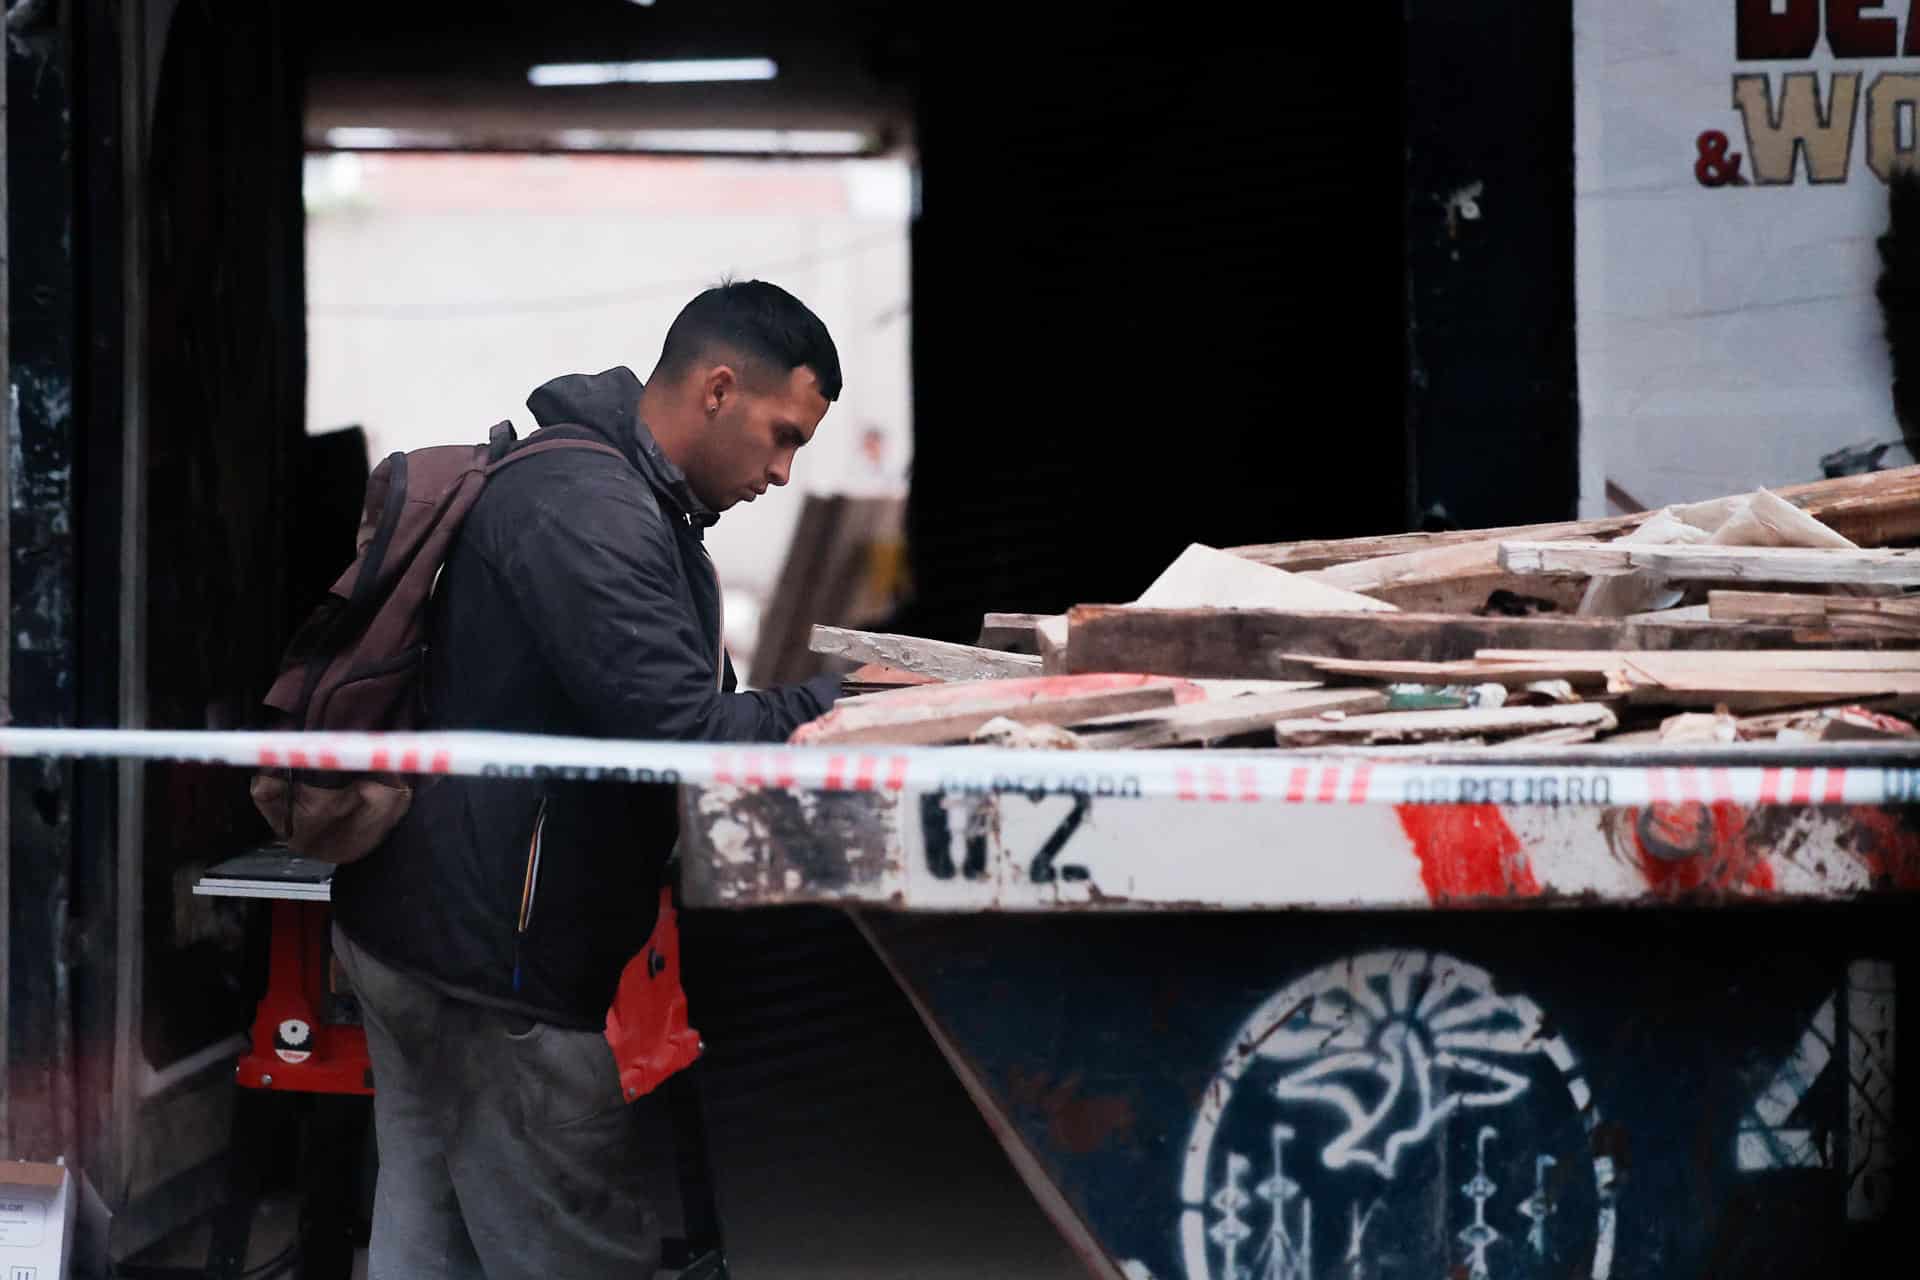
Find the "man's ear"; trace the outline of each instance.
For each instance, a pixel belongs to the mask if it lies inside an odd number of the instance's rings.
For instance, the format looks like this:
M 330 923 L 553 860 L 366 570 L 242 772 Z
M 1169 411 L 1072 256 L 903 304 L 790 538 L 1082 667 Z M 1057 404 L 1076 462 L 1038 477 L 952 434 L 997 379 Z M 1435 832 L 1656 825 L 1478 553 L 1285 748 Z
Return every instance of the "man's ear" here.
M 707 372 L 702 383 L 702 408 L 709 417 L 727 407 L 739 391 L 740 384 L 735 370 L 729 365 L 722 364 L 711 367 Z

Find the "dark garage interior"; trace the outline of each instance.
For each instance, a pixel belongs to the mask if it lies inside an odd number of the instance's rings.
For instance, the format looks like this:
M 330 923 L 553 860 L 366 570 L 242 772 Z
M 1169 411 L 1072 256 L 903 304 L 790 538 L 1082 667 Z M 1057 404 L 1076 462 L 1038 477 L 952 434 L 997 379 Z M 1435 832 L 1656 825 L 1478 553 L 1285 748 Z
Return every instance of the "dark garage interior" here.
M 859 0 L 295 5 L 277 0 L 10 0 L 7 9 L 7 283 L 16 320 L 5 341 L 20 398 L 10 531 L 11 715 L 20 724 L 204 729 L 252 726 L 293 625 L 349 557 L 365 462 L 306 434 L 302 157 L 340 129 L 410 130 L 428 150 L 545 151 L 570 132 L 700 128 L 857 130 L 919 175 L 911 233 L 913 460 L 905 529 L 911 593 L 878 629 L 968 642 L 986 609 L 1053 611 L 1082 600 L 1131 600 L 1181 548 L 1568 519 L 1576 501 L 1571 264 L 1571 20 L 1566 5 L 1225 8 L 1041 5 L 1016 13 Z M 189 894 L 195 874 L 265 838 L 242 786 L 219 767 L 14 760 L 4 795 L 11 837 L 4 1148 L 79 1151 L 112 1226 L 104 1247 L 118 1264 L 173 1241 L 211 1256 L 235 1231 L 229 1152 L 264 1135 L 296 1145 L 267 1163 L 291 1192 L 297 1144 L 354 1122 L 351 1109 L 236 1107 L 229 1060 L 263 982 L 265 909 Z M 689 991 L 712 1052 L 702 1071 L 722 1210 L 739 1276 L 1067 1276 L 1078 1268 L 860 933 L 838 912 L 697 912 L 687 922 Z M 526 82 L 529 64 L 693 56 L 777 58 L 778 81 L 686 91 L 617 84 L 555 100 Z M 317 1276 L 351 1252 L 354 1221 L 305 1241 Z M 1487 186 L 1483 217 L 1463 220 L 1449 198 L 1474 181 Z

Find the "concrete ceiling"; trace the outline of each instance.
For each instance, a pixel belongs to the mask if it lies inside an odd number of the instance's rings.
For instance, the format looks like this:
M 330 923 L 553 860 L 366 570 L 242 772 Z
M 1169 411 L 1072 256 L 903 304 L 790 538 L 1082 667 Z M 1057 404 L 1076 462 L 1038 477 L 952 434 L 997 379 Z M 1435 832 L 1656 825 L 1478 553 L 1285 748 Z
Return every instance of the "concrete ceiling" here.
M 322 147 L 380 136 L 338 130 L 392 130 L 386 144 L 512 149 L 632 149 L 636 132 L 689 129 L 851 131 L 868 135 L 877 151 L 912 147 L 914 90 L 920 45 L 914 19 L 919 6 L 875 0 L 658 0 L 649 5 L 623 0 L 410 0 L 406 4 L 345 0 L 325 6 L 303 6 L 308 80 L 306 128 L 309 145 Z M 776 79 L 761 82 L 536 87 L 527 78 L 536 64 L 664 59 L 772 58 L 780 68 Z

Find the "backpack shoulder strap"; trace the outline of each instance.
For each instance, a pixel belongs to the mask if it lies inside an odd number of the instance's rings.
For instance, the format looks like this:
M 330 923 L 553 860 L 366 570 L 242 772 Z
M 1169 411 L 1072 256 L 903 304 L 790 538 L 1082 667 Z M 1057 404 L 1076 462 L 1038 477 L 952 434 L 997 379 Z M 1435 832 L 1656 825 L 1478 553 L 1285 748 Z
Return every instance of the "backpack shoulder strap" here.
M 605 443 L 568 437 L 551 437 L 546 439 L 530 438 L 528 443 L 513 448 L 503 456 L 494 458 L 485 464 L 484 473 L 489 476 L 519 460 L 545 452 L 560 449 L 578 449 L 595 451 L 615 457 L 631 465 L 630 460 L 621 451 Z

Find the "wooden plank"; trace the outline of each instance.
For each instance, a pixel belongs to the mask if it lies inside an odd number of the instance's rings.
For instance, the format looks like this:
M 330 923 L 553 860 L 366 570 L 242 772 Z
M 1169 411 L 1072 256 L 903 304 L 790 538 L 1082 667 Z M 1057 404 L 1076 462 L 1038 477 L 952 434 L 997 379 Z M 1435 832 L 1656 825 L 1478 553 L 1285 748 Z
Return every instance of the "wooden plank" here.
M 1342 720 L 1294 719 L 1275 724 L 1276 743 L 1283 746 L 1437 741 L 1468 736 L 1507 737 L 1565 728 L 1591 728 L 1600 733 L 1617 725 L 1617 719 L 1609 708 L 1587 704 L 1562 706 L 1507 708 L 1455 711 L 1398 712 L 1348 717 Z
M 1669 672 L 1657 677 L 1628 672 L 1615 677 L 1611 684 L 1633 704 L 1690 707 L 1726 706 L 1734 710 L 1764 710 L 1872 698 L 1892 698 L 1891 707 L 1903 707 L 1920 698 L 1920 674 L 1877 672 L 1701 672 Z
M 1314 671 L 1286 661 L 1293 654 L 1356 659 L 1430 661 L 1471 660 L 1481 648 L 1519 648 L 1672 650 L 1683 649 L 1778 649 L 1822 641 L 1802 629 L 1748 624 L 1631 622 L 1622 619 L 1545 616 L 1512 618 L 1410 613 L 1329 613 L 1268 610 L 1159 610 L 1093 605 L 1073 609 L 1064 666 L 1070 672 L 1127 671 L 1227 678 L 1314 678 Z
M 1606 575 L 1641 570 L 1652 571 L 1674 581 L 1744 581 L 1843 584 L 1871 586 L 1920 586 L 1920 550 L 1847 550 L 1788 547 L 1685 546 L 1539 542 L 1507 542 L 1500 545 L 1501 567 L 1516 574 Z
M 1726 590 L 1709 592 L 1708 610 L 1713 621 L 1764 622 L 1779 625 L 1830 629 L 1837 635 L 1885 636 L 1892 638 L 1920 636 L 1920 596 L 1877 598 Z
M 1270 729 L 1277 720 L 1318 714 L 1332 709 L 1356 714 L 1385 708 L 1386 696 L 1371 690 L 1312 689 L 1281 693 L 1245 696 L 1176 707 L 1147 715 L 1128 713 L 1108 716 L 1074 726 L 1085 747 L 1096 749 L 1134 749 L 1210 743 Z
M 1411 533 L 1360 539 L 1285 543 L 1231 548 L 1232 553 L 1275 567 L 1301 571 L 1374 558 L 1443 549 L 1474 543 L 1513 541 L 1604 540 L 1625 533 L 1647 520 L 1654 513 L 1636 513 L 1602 519 L 1434 533 Z M 1865 547 L 1920 539 L 1920 465 L 1894 470 L 1793 485 L 1773 490 L 1775 494 L 1812 515 L 1837 532 Z
M 1594 671 L 1582 665 L 1547 662 L 1461 660 L 1437 662 L 1325 658 L 1309 655 L 1285 655 L 1285 661 L 1323 674 L 1331 684 L 1356 681 L 1434 685 L 1469 685 L 1490 683 L 1514 686 L 1557 679 L 1590 685 L 1604 684 L 1606 671 Z
M 1510 573 L 1500 566 L 1498 539 L 1443 546 L 1327 568 L 1297 575 L 1326 585 L 1384 600 L 1410 611 L 1469 613 L 1480 610 L 1497 590 L 1546 600 L 1559 610 L 1571 613 L 1577 606 L 1585 585 Z
M 1057 615 L 1022 613 L 986 613 L 984 617 L 982 627 L 976 643 L 978 647 L 1012 653 L 1039 656 L 1041 652 L 1040 626 L 1046 619 Z
M 1479 543 L 1518 540 L 1604 539 L 1626 532 L 1646 517 L 1637 515 L 1571 522 L 1558 522 L 1438 532 L 1417 532 L 1338 540 L 1310 540 L 1285 543 L 1245 545 L 1229 548 L 1229 553 L 1292 572 L 1305 572 L 1372 559 L 1433 551 Z
M 1625 619 L 1631 621 L 1680 622 L 1703 622 L 1713 620 L 1707 605 L 1701 604 L 1657 610 L 1641 611 L 1624 615 Z
M 1134 603 L 1142 607 L 1171 608 L 1215 607 L 1311 609 L 1321 611 L 1352 610 L 1383 611 L 1395 608 L 1388 603 L 1315 580 L 1313 575 L 1298 575 L 1275 569 L 1196 543 L 1188 546 Z
M 868 663 L 877 663 L 946 681 L 958 681 L 1040 675 L 1042 661 L 1037 657 L 913 637 L 856 631 L 827 626 L 814 626 L 809 646 L 812 652 Z
M 900 499 L 807 496 L 771 600 L 763 614 L 748 672 L 757 687 L 798 682 L 827 669 L 827 664 L 808 649 L 809 628 L 816 623 L 840 625 L 865 621 L 883 611 L 885 601 L 874 598 L 873 548 L 897 538 L 903 505 Z
M 1486 649 L 1476 654 L 1479 662 L 1488 666 L 1506 664 L 1529 668 L 1547 666 L 1573 672 L 1601 674 L 1630 667 L 1653 674 L 1668 672 L 1733 671 L 1758 675 L 1768 672 L 1889 672 L 1920 673 L 1920 650 L 1796 649 L 1779 650 L 1752 650 L 1733 653 L 1691 652 L 1575 651 L 1540 649 Z
M 1173 706 L 1178 691 L 1174 682 L 1139 682 L 1115 687 L 1083 676 L 1021 680 L 999 680 L 877 694 L 840 702 L 824 716 L 797 729 L 791 740 L 795 745 L 851 745 L 864 744 L 929 745 L 964 741 L 983 724 L 1002 716 L 1024 723 L 1071 725 L 1122 712 L 1138 712 Z

